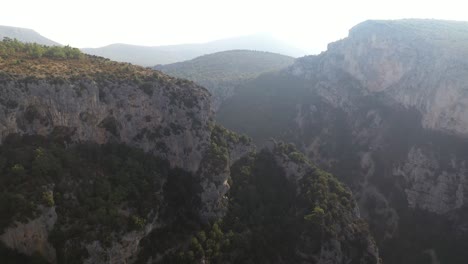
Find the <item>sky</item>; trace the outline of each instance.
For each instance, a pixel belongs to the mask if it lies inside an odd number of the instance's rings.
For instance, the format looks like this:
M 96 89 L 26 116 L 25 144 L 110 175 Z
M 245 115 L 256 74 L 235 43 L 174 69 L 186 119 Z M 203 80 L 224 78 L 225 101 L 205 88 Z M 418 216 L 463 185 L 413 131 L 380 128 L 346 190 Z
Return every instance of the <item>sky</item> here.
M 429 18 L 455 20 L 468 20 L 467 7 L 463 0 L 423 1 L 399 0 L 354 0 L 350 1 L 324 0 L 320 1 L 310 0 L 181 0 L 134 0 L 130 1 L 112 0 L 0 0 L 1 11 L 0 16 L 0 25 L 32 28 L 44 36 L 65 45 L 67 44 L 79 48 L 104 46 L 113 43 L 122 43 L 151 46 L 190 43 L 200 43 L 218 39 L 260 33 L 268 33 L 312 54 L 325 50 L 328 43 L 346 37 L 349 29 L 360 22 L 371 19 Z

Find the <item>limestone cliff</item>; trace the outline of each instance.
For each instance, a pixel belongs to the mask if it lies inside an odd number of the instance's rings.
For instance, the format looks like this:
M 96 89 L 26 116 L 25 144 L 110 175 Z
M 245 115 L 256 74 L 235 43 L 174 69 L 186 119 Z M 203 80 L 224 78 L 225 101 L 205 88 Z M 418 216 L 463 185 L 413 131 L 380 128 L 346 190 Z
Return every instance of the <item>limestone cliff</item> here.
M 149 79 L 140 84 L 133 82 L 121 83 L 117 80 L 105 79 L 99 82 L 92 79 L 67 80 L 55 81 L 40 79 L 31 80 L 30 78 L 10 78 L 2 80 L 0 101 L 4 102 L 0 107 L 0 140 L 12 133 L 49 135 L 54 134 L 65 137 L 73 141 L 91 141 L 99 143 L 112 142 L 126 143 L 170 160 L 173 165 L 192 171 L 196 171 L 202 157 L 202 153 L 209 140 L 207 126 L 211 116 L 208 92 L 192 83 L 183 83 L 169 78 L 167 82 Z
M 0 61 L 0 142 L 5 143 L 10 137 L 37 135 L 71 146 L 91 142 L 99 144 L 123 144 L 137 148 L 169 162 L 172 168 L 179 168 L 193 174 L 197 172 L 210 146 L 212 115 L 210 104 L 210 95 L 207 90 L 191 82 L 170 77 L 155 71 L 127 64 L 121 64 L 85 55 L 75 59 L 33 58 L 26 51 L 22 52 L 20 43 L 5 42 L 1 45 L 20 45 L 16 53 L 4 55 Z M 49 222 L 49 213 L 44 214 L 34 213 L 12 226 L 2 232 L 2 241 L 8 247 L 28 255 L 38 253 L 51 263 L 56 263 L 55 249 L 48 243 L 48 233 L 67 230 L 70 219 L 62 210 L 58 217 L 61 224 L 57 227 L 55 221 Z M 63 245 L 66 252 L 74 247 L 85 247 L 89 257 L 85 263 L 126 263 L 137 256 L 139 241 L 155 229 L 163 220 L 159 219 L 157 211 L 160 205 L 155 204 L 151 214 L 143 215 L 144 230 L 119 233 L 112 235 L 120 238 L 105 246 L 100 238 L 94 241 L 70 240 Z M 60 181 L 54 180 L 54 184 L 78 185 L 77 179 L 61 177 Z M 213 200 L 222 199 L 224 193 L 211 194 Z M 216 216 L 218 208 L 212 208 L 207 211 Z M 122 213 L 122 215 L 131 219 L 131 213 Z M 129 210 L 117 205 L 116 210 Z M 43 226 L 44 219 L 47 219 L 47 226 Z M 75 195 L 67 192 L 67 198 Z M 19 163 L 18 168 L 25 166 Z M 20 63 L 11 63 L 16 60 Z

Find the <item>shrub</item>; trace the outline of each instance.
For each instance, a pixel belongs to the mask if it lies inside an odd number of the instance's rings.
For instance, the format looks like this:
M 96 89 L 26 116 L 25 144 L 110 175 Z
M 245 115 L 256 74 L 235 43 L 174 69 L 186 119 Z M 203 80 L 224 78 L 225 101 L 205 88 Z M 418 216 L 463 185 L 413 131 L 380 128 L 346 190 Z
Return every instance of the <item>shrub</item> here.
M 46 191 L 42 193 L 42 199 L 45 204 L 50 207 L 54 206 L 55 204 L 53 193 L 52 191 Z

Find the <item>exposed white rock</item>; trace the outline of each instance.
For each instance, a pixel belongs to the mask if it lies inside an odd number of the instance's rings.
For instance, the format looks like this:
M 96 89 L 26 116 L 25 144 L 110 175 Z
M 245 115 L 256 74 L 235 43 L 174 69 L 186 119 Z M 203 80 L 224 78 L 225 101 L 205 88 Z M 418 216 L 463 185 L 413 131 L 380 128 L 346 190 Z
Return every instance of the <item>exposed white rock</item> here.
M 465 204 L 465 191 L 468 187 L 466 179 L 467 171 L 464 161 L 457 161 L 452 156 L 451 164 L 455 165 L 450 172 L 440 168 L 440 162 L 435 153 L 429 152 L 422 149 L 413 147 L 409 152 L 407 162 L 401 167 L 395 169 L 394 174 L 397 176 L 404 176 L 409 186 L 405 190 L 409 206 L 413 208 L 418 207 L 433 212 L 441 214 L 459 208 Z

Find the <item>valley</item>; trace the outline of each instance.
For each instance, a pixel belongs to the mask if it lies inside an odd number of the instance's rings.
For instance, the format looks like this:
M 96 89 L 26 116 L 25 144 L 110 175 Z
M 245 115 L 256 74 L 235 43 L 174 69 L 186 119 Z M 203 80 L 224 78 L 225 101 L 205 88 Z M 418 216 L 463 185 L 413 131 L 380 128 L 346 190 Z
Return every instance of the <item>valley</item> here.
M 272 53 L 235 47 L 225 51 L 215 49 L 145 67 L 88 54 L 76 48 L 19 42 L 14 35 L 0 42 L 0 258 L 8 263 L 259 263 L 465 264 L 468 257 L 465 246 L 468 242 L 467 226 L 468 168 L 468 22 L 425 19 L 367 20 L 351 28 L 347 37 L 329 44 L 327 50 L 319 54 L 295 58 L 285 52 Z M 142 50 L 143 57 L 150 58 L 149 51 Z

